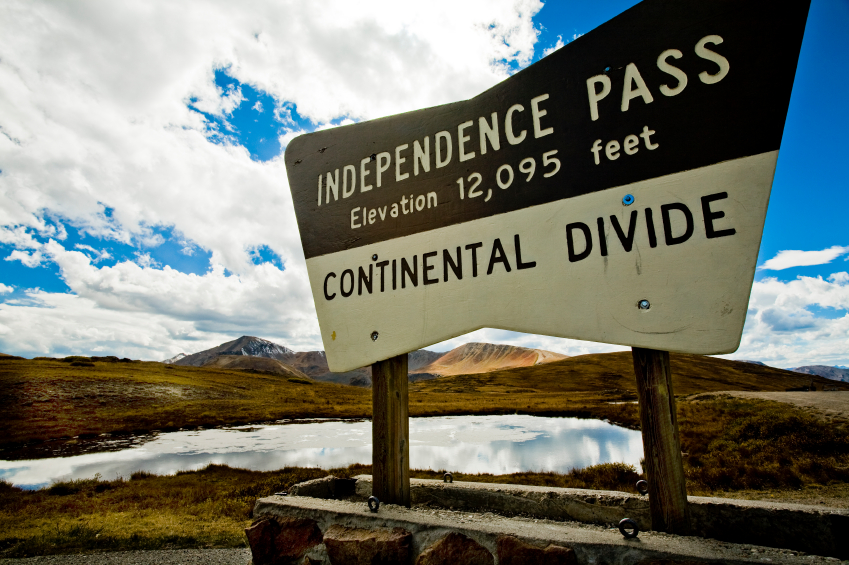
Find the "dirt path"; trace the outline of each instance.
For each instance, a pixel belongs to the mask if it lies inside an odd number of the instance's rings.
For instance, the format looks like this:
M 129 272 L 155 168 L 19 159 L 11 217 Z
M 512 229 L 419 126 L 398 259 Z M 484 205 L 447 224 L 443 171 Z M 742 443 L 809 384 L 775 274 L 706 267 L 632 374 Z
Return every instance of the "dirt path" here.
M 849 391 L 823 391 L 801 392 L 764 392 L 725 391 L 700 394 L 689 398 L 693 400 L 720 395 L 727 395 L 742 398 L 750 398 L 768 400 L 787 403 L 819 413 L 829 419 L 849 420 Z

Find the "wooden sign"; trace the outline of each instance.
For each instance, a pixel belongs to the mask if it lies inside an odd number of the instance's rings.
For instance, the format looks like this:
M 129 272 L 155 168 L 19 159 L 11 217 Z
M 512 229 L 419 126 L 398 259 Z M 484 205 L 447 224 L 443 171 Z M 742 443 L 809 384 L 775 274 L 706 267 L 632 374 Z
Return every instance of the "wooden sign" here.
M 805 0 L 778 5 L 764 0 L 646 0 L 473 99 L 300 136 L 286 147 L 285 161 L 328 362 L 334 372 L 353 369 L 484 327 L 699 354 L 729 353 L 739 346 L 775 167 L 809 5 Z

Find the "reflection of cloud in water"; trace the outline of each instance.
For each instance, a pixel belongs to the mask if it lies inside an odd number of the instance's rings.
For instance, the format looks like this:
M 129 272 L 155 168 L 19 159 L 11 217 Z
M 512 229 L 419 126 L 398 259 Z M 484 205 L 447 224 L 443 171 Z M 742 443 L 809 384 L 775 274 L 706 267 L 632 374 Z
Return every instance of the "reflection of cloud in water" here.
M 19 486 L 36 489 L 53 481 L 92 477 L 99 472 L 104 479 L 123 477 L 140 470 L 161 474 L 201 468 L 210 463 L 257 470 L 273 470 L 288 466 L 333 468 L 356 463 L 371 463 L 371 422 L 326 421 L 300 424 L 254 426 L 162 434 L 144 445 L 116 452 L 86 454 L 72 457 L 22 461 L 0 461 L 0 477 Z M 570 418 L 545 418 L 523 415 L 504 416 L 465 416 L 410 419 L 410 459 L 412 468 L 448 469 L 457 472 L 498 474 L 525 471 L 565 471 L 604 462 L 625 462 L 638 466 L 643 453 L 640 432 L 620 428 L 601 421 Z

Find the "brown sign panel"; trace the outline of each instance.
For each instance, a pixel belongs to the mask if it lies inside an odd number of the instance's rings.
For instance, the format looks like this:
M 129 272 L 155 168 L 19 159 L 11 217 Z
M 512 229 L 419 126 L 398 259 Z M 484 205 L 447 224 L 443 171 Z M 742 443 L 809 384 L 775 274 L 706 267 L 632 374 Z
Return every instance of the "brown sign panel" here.
M 485 326 L 684 352 L 719 353 L 735 350 L 739 341 L 809 3 L 803 0 L 781 6 L 759 0 L 702 2 L 647 0 L 471 100 L 305 135 L 292 141 L 285 152 L 286 165 L 329 365 L 335 370 L 351 369 Z

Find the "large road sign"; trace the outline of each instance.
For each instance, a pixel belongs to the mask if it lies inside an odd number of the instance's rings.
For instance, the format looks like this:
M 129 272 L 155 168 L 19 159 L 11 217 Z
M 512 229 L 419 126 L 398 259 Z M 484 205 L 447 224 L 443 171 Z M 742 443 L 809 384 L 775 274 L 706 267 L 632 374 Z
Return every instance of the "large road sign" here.
M 485 327 L 490 327 L 656 349 L 705 354 L 733 352 L 739 345 L 779 148 L 809 6 L 806 0 L 777 4 L 763 0 L 646 0 L 473 99 L 300 136 L 286 147 L 285 161 L 328 362 L 333 371 L 348 370 Z

